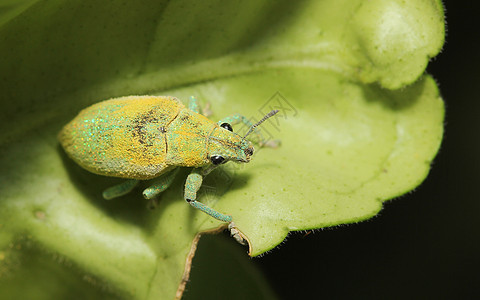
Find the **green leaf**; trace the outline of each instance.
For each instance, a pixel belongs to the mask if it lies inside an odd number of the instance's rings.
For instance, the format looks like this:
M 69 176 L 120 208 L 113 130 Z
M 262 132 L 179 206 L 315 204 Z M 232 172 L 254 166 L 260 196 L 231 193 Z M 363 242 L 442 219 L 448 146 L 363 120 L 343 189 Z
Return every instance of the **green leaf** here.
M 190 255 L 198 233 L 218 228 L 222 224 L 192 208 L 181 199 L 186 170 L 178 176 L 173 186 L 163 194 L 156 211 L 146 209 L 139 190 L 109 203 L 101 198 L 102 190 L 120 181 L 87 173 L 67 158 L 56 140 L 57 133 L 79 110 L 93 103 L 113 97 L 135 94 L 173 95 L 185 100 L 191 95 L 211 104 L 214 121 L 237 112 L 258 120 L 273 107 L 281 110 L 277 117 L 261 126 L 265 135 L 283 142 L 278 149 L 261 148 L 249 165 L 228 164 L 210 174 L 199 194 L 199 200 L 222 212 L 232 215 L 236 225 L 249 241 L 251 255 L 261 254 L 279 244 L 290 231 L 316 228 L 360 221 L 375 215 L 382 208 L 382 202 L 412 190 L 425 178 L 442 139 L 444 107 L 434 80 L 424 73 L 428 60 L 439 52 L 444 40 L 444 17 L 441 1 L 294 1 L 176 1 L 110 2 L 108 1 L 13 1 L 0 12 L 0 168 L 0 279 L 15 277 L 15 282 L 31 283 L 21 270 L 29 267 L 26 252 L 44 257 L 38 266 L 50 275 L 73 283 L 80 275 L 107 293 L 94 288 L 88 298 L 104 292 L 107 297 L 143 299 L 172 299 L 188 275 Z M 47 295 L 63 293 L 62 286 L 44 284 Z M 49 267 L 42 267 L 50 254 L 56 257 Z M 1 291 L 17 286 L 7 280 Z M 73 290 L 85 287 L 82 281 Z

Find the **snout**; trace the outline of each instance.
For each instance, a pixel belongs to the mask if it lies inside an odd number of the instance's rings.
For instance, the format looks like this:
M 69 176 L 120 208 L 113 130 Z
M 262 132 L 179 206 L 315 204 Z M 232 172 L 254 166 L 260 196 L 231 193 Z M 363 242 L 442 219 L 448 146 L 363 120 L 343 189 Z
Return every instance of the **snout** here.
M 248 147 L 244 149 L 245 157 L 246 155 L 246 160 L 247 162 L 251 160 L 251 158 L 253 155 L 254 151 L 254 147 L 251 145 L 248 146 Z

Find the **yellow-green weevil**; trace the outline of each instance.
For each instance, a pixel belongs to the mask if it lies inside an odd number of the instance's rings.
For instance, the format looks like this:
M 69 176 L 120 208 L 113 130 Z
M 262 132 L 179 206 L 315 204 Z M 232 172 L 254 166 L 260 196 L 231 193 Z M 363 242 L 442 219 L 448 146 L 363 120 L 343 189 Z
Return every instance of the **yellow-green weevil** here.
M 177 98 L 168 96 L 129 96 L 103 101 L 86 108 L 61 130 L 58 137 L 61 144 L 69 156 L 82 167 L 91 172 L 102 175 L 129 179 L 104 191 L 103 196 L 106 200 L 124 195 L 131 191 L 140 180 L 156 179 L 151 186 L 142 191 L 145 199 L 152 199 L 167 188 L 172 182 L 179 167 L 193 167 L 185 183 L 184 199 L 192 206 L 223 222 L 231 222 L 233 217 L 218 212 L 196 200 L 196 196 L 204 177 L 219 165 L 231 161 L 246 163 L 250 161 L 254 151 L 253 144 L 244 138 L 254 131 L 261 146 L 265 141 L 256 127 L 279 110 L 272 111 L 254 125 L 244 116 L 237 114 L 226 118 L 216 123 L 201 115 L 197 99 L 191 97 L 188 109 Z M 242 122 L 251 128 L 243 137 L 233 132 L 232 125 Z

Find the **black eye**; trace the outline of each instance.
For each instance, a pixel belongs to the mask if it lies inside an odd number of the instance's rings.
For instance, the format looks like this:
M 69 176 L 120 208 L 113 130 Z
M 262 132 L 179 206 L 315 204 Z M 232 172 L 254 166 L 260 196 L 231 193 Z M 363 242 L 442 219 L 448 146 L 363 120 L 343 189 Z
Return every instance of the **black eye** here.
M 249 156 L 252 156 L 253 154 L 253 149 L 252 148 L 248 148 L 244 150 L 245 154 Z
M 226 159 L 221 156 L 219 156 L 215 155 L 210 158 L 211 162 L 215 165 L 218 165 L 223 163 L 227 161 L 224 160 Z
M 228 123 L 223 123 L 219 126 L 232 132 L 233 132 L 233 130 L 232 126 Z

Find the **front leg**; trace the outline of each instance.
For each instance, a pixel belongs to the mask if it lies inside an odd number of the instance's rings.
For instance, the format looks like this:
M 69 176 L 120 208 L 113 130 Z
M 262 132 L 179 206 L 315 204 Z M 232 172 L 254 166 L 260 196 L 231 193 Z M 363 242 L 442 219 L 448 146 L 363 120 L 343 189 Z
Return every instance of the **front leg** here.
M 223 214 L 216 211 L 202 203 L 197 201 L 196 200 L 197 193 L 201 186 L 203 181 L 202 169 L 194 169 L 188 176 L 186 181 L 185 188 L 184 199 L 192 206 L 202 211 L 216 219 L 225 222 L 232 222 L 232 217 L 228 215 Z
M 199 102 L 195 96 L 191 96 L 189 102 L 188 108 L 193 111 L 200 114 L 204 115 L 205 117 L 209 117 L 212 113 L 212 111 L 210 109 L 210 104 L 208 103 L 203 107 L 200 106 Z
M 195 96 L 191 96 L 189 100 L 189 103 L 188 108 L 193 111 L 197 113 L 200 113 L 200 107 L 197 98 Z
M 241 123 L 245 124 L 246 125 L 250 128 L 254 125 L 251 121 L 244 116 L 240 114 L 235 114 L 233 115 L 225 118 L 216 123 L 220 125 L 224 123 L 227 123 L 231 125 L 235 125 Z M 253 133 L 256 137 L 258 144 L 262 147 L 264 146 L 277 147 L 269 144 L 269 141 L 265 140 L 263 136 L 258 128 L 254 128 Z

